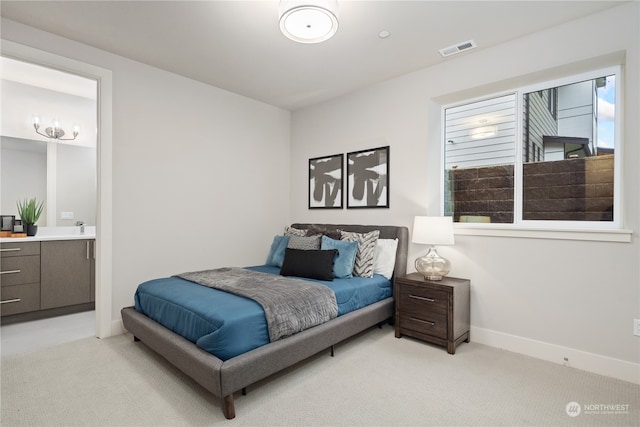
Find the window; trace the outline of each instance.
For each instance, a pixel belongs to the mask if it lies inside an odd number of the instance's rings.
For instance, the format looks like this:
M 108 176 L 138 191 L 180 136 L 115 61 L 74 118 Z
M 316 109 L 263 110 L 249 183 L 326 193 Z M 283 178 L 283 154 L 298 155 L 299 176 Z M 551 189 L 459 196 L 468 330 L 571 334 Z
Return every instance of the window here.
M 577 226 L 591 228 L 613 228 L 619 226 L 620 197 L 617 190 L 620 180 L 620 169 L 617 158 L 620 143 L 616 135 L 616 105 L 618 101 L 619 69 L 613 68 L 558 81 L 517 89 L 507 94 L 445 107 L 443 111 L 444 125 L 444 215 L 453 216 L 455 222 L 470 222 L 527 225 L 538 227 Z

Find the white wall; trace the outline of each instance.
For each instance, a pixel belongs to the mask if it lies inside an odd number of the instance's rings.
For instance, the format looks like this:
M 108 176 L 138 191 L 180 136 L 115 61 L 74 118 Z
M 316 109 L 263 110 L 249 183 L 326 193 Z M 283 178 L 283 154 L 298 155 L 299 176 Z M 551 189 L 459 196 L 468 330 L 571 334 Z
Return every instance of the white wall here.
M 635 2 L 492 48 L 476 50 L 445 61 L 439 65 L 397 78 L 322 104 L 294 112 L 292 117 L 291 196 L 291 217 L 294 221 L 411 225 L 413 215 L 440 215 L 440 180 L 441 168 L 440 105 L 506 90 L 516 85 L 529 84 L 614 64 L 621 58 L 626 62 L 624 125 L 624 228 L 633 230 L 632 243 L 618 243 L 458 235 L 455 246 L 442 248 L 441 253 L 453 260 L 452 276 L 471 278 L 472 285 L 471 314 L 472 331 L 470 339 L 562 363 L 564 357 L 569 357 L 569 365 L 640 383 L 640 338 L 632 335 L 632 320 L 640 317 L 640 252 L 638 243 L 640 179 L 637 166 L 640 157 L 639 98 L 639 3 Z M 309 158 L 390 144 L 390 209 L 307 210 L 307 163 Z M 412 260 L 426 249 L 413 244 L 410 248 L 409 269 L 413 270 Z
M 266 257 L 273 235 L 281 231 L 289 219 L 289 151 L 290 113 L 262 103 L 7 20 L 2 20 L 2 38 L 110 70 L 113 76 L 112 165 L 113 204 L 111 208 L 113 234 L 112 291 L 111 317 L 116 324 L 120 317 L 120 308 L 133 304 L 134 290 L 141 281 L 190 270 L 262 263 Z

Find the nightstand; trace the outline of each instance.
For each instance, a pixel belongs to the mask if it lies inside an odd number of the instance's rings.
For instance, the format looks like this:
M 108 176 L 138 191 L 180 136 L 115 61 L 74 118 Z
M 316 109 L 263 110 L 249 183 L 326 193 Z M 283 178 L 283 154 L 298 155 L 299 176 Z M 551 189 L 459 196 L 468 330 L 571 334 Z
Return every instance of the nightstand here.
M 439 281 L 426 280 L 420 273 L 411 273 L 396 280 L 396 288 L 395 335 L 398 339 L 404 335 L 419 339 L 426 342 L 446 347 L 449 354 L 454 354 L 456 346 L 464 341 L 469 343 L 470 307 L 470 280 L 446 277 Z

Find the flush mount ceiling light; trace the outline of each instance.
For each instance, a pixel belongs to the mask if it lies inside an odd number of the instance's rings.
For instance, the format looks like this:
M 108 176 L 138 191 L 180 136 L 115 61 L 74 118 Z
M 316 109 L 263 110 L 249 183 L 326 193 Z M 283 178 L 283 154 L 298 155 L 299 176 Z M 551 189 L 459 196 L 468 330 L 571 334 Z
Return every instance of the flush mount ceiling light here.
M 294 41 L 302 43 L 318 43 L 329 39 L 335 34 L 338 28 L 338 17 L 337 19 L 338 7 L 337 0 L 314 0 L 310 1 L 300 0 L 281 0 L 280 5 L 280 29 L 285 36 Z

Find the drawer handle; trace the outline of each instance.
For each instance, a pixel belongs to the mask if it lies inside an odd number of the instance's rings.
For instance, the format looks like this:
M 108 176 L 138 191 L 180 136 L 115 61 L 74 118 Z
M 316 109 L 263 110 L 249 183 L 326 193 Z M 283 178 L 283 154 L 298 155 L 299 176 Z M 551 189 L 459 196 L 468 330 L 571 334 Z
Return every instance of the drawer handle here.
M 421 323 L 428 324 L 433 327 L 437 324 L 436 323 L 431 321 L 428 321 L 420 319 L 414 317 L 410 317 L 410 320 L 415 321 Z
M 12 252 L 19 251 L 22 249 L 18 247 L 19 248 L 6 248 L 0 249 L 0 252 Z
M 21 302 L 21 299 L 19 298 L 15 299 L 13 299 L 0 301 L 0 304 L 4 304 L 11 303 Z
M 19 273 L 22 271 L 18 269 L 19 270 L 11 270 L 5 271 L 1 271 L 0 274 L 12 274 Z
M 434 302 L 436 301 L 436 299 L 425 297 L 424 297 L 411 294 L 410 293 L 409 298 L 421 300 L 421 301 Z

